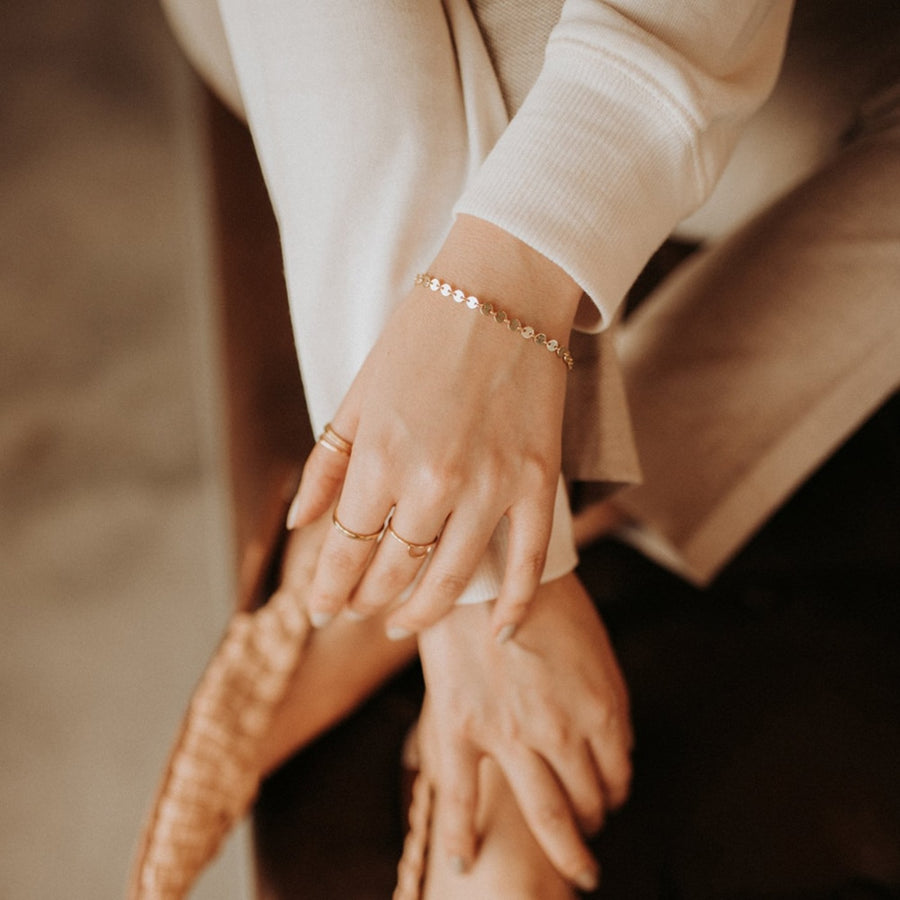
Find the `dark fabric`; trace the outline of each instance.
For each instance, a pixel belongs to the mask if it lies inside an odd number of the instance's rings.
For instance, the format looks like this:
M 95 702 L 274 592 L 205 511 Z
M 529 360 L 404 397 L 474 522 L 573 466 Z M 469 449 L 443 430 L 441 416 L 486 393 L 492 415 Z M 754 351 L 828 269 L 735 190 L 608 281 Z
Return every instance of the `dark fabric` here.
M 596 843 L 604 878 L 596 897 L 611 900 L 694 900 L 718 898 L 825 900 L 900 897 L 900 449 L 900 400 L 890 402 L 802 489 L 706 592 L 691 588 L 622 546 L 604 542 L 585 555 L 580 571 L 608 623 L 632 693 L 637 739 L 634 794 L 625 809 L 613 817 Z M 387 688 L 357 715 L 298 757 L 266 785 L 256 811 L 256 832 L 262 896 L 271 900 L 365 900 L 390 897 L 402 836 L 399 750 L 405 730 L 415 717 L 422 685 L 414 669 Z

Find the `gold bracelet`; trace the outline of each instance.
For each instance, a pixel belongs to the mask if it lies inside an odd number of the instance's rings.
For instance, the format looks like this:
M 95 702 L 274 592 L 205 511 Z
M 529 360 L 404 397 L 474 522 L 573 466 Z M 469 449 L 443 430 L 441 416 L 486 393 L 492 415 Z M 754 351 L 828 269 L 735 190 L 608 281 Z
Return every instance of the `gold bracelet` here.
M 416 274 L 415 284 L 429 289 L 451 298 L 457 303 L 464 303 L 468 308 L 479 311 L 499 324 L 504 325 L 511 331 L 518 334 L 523 338 L 543 347 L 561 359 L 570 371 L 574 365 L 574 360 L 570 351 L 554 339 L 548 339 L 546 334 L 536 331 L 533 327 L 523 324 L 519 319 L 510 317 L 505 311 L 498 309 L 491 303 L 483 303 L 476 296 L 468 295 L 462 290 L 427 273 Z

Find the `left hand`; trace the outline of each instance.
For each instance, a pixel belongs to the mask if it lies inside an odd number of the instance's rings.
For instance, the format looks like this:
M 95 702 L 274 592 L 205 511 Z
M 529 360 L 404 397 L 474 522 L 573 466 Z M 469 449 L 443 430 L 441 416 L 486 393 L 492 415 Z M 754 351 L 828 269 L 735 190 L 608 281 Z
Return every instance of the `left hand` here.
M 334 430 L 353 445 L 348 457 L 317 444 L 306 464 L 290 524 L 303 526 L 335 504 L 340 528 L 329 531 L 319 556 L 308 606 L 313 623 L 322 626 L 345 607 L 369 615 L 397 596 L 412 582 L 425 562 L 423 547 L 441 535 L 424 573 L 410 597 L 386 622 L 390 633 L 399 638 L 432 624 L 448 612 L 472 576 L 503 516 L 509 520 L 507 564 L 492 623 L 493 634 L 508 634 L 522 620 L 542 574 L 551 527 L 560 460 L 566 369 L 564 361 L 478 312 L 420 287 L 412 287 L 388 322 L 333 418 Z M 461 215 L 434 263 L 433 271 L 556 338 L 567 341 L 581 290 L 568 276 L 536 251 L 491 224 Z M 392 508 L 391 532 L 375 540 Z
M 435 831 L 442 850 L 466 867 L 475 859 L 479 759 L 487 754 L 498 763 L 536 840 L 561 874 L 584 889 L 596 878 L 597 867 L 581 836 L 599 830 L 606 812 L 624 803 L 630 786 L 632 737 L 626 687 L 603 626 L 586 592 L 573 574 L 541 586 L 528 616 L 513 641 L 501 645 L 491 641 L 483 622 L 490 615 L 489 604 L 462 605 L 418 638 L 427 688 L 426 705 L 420 725 L 420 744 L 423 767 L 436 789 Z

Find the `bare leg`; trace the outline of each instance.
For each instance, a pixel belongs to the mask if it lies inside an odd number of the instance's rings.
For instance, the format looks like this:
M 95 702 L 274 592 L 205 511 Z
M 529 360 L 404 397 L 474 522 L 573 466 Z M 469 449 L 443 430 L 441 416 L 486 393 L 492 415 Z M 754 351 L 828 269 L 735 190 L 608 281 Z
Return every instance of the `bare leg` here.
M 416 655 L 416 640 L 412 638 L 402 641 L 390 641 L 385 635 L 386 612 L 358 622 L 347 616 L 340 616 L 325 628 L 311 633 L 307 641 L 302 659 L 260 750 L 260 771 L 265 775 L 314 738 L 341 720 Z M 293 534 L 286 549 L 280 592 L 288 592 L 302 609 L 311 580 L 317 552 L 327 525 L 320 521 Z
M 261 750 L 260 769 L 263 774 L 268 774 L 297 750 L 340 721 L 416 655 L 415 639 L 398 642 L 390 641 L 385 637 L 384 614 L 359 623 L 341 616 L 326 628 L 312 634 L 302 661 Z
M 478 828 L 483 837 L 476 860 L 469 871 L 462 874 L 453 869 L 446 854 L 438 852 L 429 853 L 423 897 L 429 900 L 470 900 L 474 897 L 508 897 L 520 900 L 573 900 L 575 894 L 571 886 L 559 875 L 535 841 L 498 766 L 487 757 L 480 763 L 479 776 L 480 803 Z

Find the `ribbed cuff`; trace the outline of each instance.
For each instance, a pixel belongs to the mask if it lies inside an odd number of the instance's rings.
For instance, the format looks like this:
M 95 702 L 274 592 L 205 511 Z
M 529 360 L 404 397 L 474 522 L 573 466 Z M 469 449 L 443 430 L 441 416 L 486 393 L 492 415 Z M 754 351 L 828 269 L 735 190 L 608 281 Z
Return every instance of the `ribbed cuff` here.
M 575 327 L 594 332 L 609 324 L 622 298 L 648 259 L 699 196 L 698 178 L 694 168 L 693 149 L 696 137 L 685 114 L 674 109 L 667 100 L 639 85 L 623 60 L 598 56 L 573 42 L 563 60 L 549 58 L 538 83 L 456 205 L 455 211 L 488 220 L 536 249 L 568 273 L 594 302 L 600 316 L 580 315 Z M 565 154 L 560 153 L 558 109 L 572 110 L 573 120 L 567 122 Z M 646 95 L 644 104 L 633 103 L 636 89 Z

